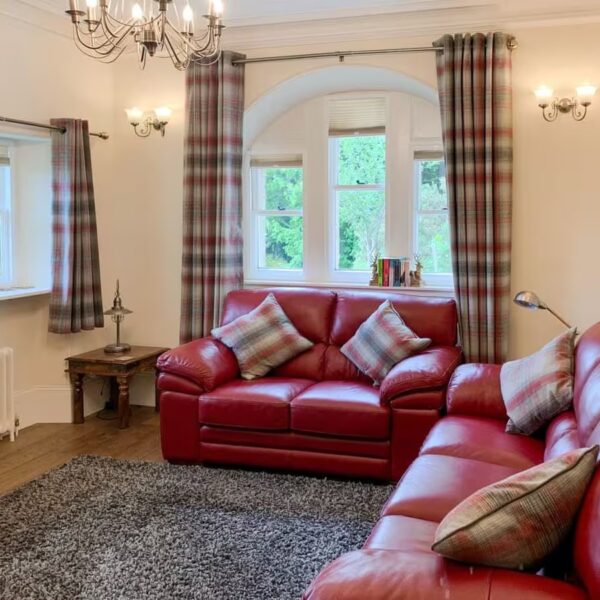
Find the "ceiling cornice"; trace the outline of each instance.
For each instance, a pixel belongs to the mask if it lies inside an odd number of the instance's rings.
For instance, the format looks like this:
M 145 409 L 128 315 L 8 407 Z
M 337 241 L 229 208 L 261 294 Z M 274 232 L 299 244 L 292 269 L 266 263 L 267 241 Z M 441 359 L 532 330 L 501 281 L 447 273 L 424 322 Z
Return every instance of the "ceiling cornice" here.
M 492 0 L 464 0 L 466 5 L 459 8 L 448 8 L 453 4 L 452 0 L 413 0 L 403 6 L 404 10 L 391 13 L 314 19 L 281 23 L 269 23 L 242 25 L 243 21 L 234 22 L 225 29 L 224 38 L 225 47 L 242 51 L 262 49 L 332 43 L 347 45 L 355 40 L 372 40 L 428 36 L 433 39 L 443 33 L 500 29 L 511 31 L 528 28 L 580 24 L 600 21 L 600 7 L 574 9 L 566 3 L 545 6 L 544 12 L 537 8 L 504 10 L 502 3 Z M 70 23 L 58 6 L 57 0 L 0 0 L 0 15 L 28 24 L 65 37 L 71 38 Z M 374 1 L 373 6 L 378 10 L 386 3 Z

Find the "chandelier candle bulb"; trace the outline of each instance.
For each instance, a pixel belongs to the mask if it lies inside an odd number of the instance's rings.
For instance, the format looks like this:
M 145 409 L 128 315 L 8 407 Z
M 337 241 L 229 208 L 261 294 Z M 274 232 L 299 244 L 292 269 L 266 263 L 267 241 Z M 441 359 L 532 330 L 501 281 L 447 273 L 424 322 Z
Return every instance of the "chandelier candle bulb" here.
M 143 19 L 144 15 L 142 7 L 137 3 L 135 3 L 132 7 L 131 11 L 132 17 L 135 21 L 138 21 Z
M 216 17 L 219 18 L 222 16 L 223 12 L 223 4 L 222 0 L 212 0 L 211 7 L 211 15 Z

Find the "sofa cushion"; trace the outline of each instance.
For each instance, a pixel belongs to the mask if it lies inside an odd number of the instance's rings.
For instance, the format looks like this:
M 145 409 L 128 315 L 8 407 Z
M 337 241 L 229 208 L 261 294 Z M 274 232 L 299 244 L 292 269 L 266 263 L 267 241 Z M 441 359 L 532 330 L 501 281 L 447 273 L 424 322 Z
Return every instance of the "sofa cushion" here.
M 500 376 L 501 388 L 509 419 L 506 429 L 509 432 L 530 435 L 537 431 L 554 417 L 569 408 L 573 400 L 573 358 L 576 329 L 572 328 L 551 341 L 538 351 L 527 357 L 505 363 L 502 367 Z
M 439 455 L 424 455 L 417 458 L 405 473 L 400 483 L 390 497 L 382 511 L 382 515 L 398 515 L 439 522 L 454 508 L 472 494 L 481 488 L 506 478 L 518 472 L 516 468 L 486 463 L 471 459 Z
M 438 454 L 473 459 L 493 464 L 501 465 L 518 469 L 526 469 L 543 461 L 544 453 L 544 443 L 540 440 L 532 437 L 518 436 L 505 433 L 505 423 L 494 419 L 463 416 L 448 416 L 443 419 L 432 428 L 422 447 L 421 454 Z
M 311 380 L 274 378 L 266 378 L 253 381 L 247 381 L 237 380 L 224 385 L 209 393 L 201 395 L 199 399 L 199 423 L 246 429 L 273 430 L 288 430 L 290 425 L 290 401 L 313 383 Z
M 211 334 L 232 349 L 238 361 L 242 378 L 249 380 L 255 379 L 265 375 L 274 368 L 284 363 L 312 347 L 313 343 L 298 332 L 278 303 L 274 295 L 270 293 L 260 305 L 247 314 L 240 317 L 228 324 L 212 330 Z
M 546 431 L 545 438 L 545 447 L 544 460 L 549 460 L 565 453 L 581 447 L 582 445 L 579 439 L 577 427 L 577 423 L 573 411 L 568 411 L 559 415 L 551 422 Z
M 331 330 L 331 343 L 340 347 L 352 337 L 360 325 L 386 300 L 390 300 L 408 327 L 419 337 L 432 339 L 433 345 L 448 346 L 454 346 L 457 342 L 457 323 L 456 304 L 453 299 L 417 297 L 394 292 L 374 291 L 346 291 L 337 293 L 337 302 Z
M 411 552 L 431 552 L 431 547 L 439 523 L 421 519 L 395 515 L 383 516 L 374 527 L 363 547 L 367 549 L 381 549 Z
M 344 437 L 374 439 L 390 439 L 390 410 L 380 405 L 378 390 L 369 385 L 355 382 L 333 381 L 315 384 L 298 395 L 291 403 L 291 429 L 295 431 Z
M 432 548 L 444 556 L 470 564 L 478 564 L 511 569 L 535 568 L 541 565 L 543 559 L 556 549 L 567 536 L 594 471 L 598 454 L 598 446 L 573 451 L 486 487 L 476 492 L 451 511 L 439 525 Z
M 340 351 L 379 386 L 391 369 L 398 363 L 406 358 L 423 350 L 431 344 L 431 340 L 427 338 L 419 338 L 406 325 L 389 300 L 385 300 L 360 326 L 352 338 L 342 346 Z

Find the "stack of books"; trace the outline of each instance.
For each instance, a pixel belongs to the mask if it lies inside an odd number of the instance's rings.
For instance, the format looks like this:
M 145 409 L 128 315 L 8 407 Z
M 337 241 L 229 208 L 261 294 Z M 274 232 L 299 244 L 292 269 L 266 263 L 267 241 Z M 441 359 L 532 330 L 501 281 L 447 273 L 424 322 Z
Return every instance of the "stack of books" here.
M 377 263 L 378 285 L 382 287 L 410 287 L 410 259 L 405 256 L 400 258 L 379 258 Z

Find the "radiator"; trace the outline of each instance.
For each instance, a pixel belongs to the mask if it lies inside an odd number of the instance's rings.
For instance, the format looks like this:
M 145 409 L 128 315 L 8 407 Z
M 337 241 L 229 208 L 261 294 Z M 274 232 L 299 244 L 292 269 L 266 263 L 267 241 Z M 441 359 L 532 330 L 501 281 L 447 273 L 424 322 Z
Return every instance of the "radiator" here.
M 0 439 L 9 434 L 11 442 L 15 440 L 16 430 L 16 426 L 14 396 L 14 378 L 13 352 L 12 348 L 0 348 Z

